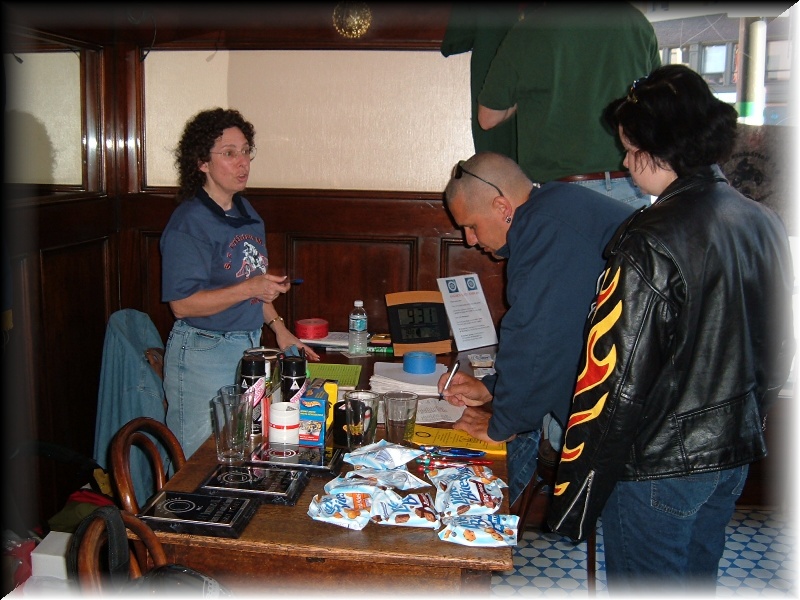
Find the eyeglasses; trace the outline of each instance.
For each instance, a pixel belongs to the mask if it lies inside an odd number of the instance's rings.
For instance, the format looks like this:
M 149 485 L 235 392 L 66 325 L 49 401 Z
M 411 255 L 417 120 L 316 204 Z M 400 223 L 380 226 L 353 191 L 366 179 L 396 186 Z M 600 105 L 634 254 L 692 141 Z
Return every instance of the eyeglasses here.
M 210 154 L 219 154 L 227 161 L 232 162 L 236 160 L 241 156 L 247 157 L 251 161 L 255 158 L 257 151 L 256 147 L 245 147 L 241 151 L 234 149 L 228 149 L 218 152 L 209 151 Z
M 500 196 L 505 196 L 498 186 L 479 176 L 469 171 L 463 167 L 463 161 L 460 161 L 456 166 L 454 174 L 454 179 L 461 179 L 464 173 L 465 173 L 491 186 L 498 192 Z
M 637 88 L 639 86 L 647 80 L 649 76 L 644 76 L 634 81 L 631 86 L 628 94 L 626 100 L 634 104 L 638 102 L 638 99 L 635 94 L 635 91 Z

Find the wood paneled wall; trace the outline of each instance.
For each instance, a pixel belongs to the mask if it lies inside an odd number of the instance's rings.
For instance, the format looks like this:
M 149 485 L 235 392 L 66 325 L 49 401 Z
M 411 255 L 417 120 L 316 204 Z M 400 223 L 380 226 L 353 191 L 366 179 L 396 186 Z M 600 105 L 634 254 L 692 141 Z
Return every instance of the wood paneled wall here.
M 245 193 L 266 223 L 270 269 L 304 278 L 304 284 L 296 286 L 275 304 L 291 327 L 298 318 L 326 318 L 332 331 L 345 331 L 353 299 L 363 299 L 368 313 L 371 331 L 389 331 L 384 294 L 409 290 L 438 290 L 436 278 L 471 272 L 479 274 L 494 321 L 498 323 L 506 308 L 504 301 L 504 265 L 476 249 L 466 247 L 444 206 L 442 195 L 359 192 L 278 190 L 252 190 Z M 122 200 L 121 258 L 124 272 L 123 305 L 137 307 L 150 314 L 165 340 L 173 321 L 169 308 L 160 299 L 160 268 L 159 237 L 174 207 L 171 196 L 137 194 Z M 274 344 L 270 330 L 265 328 L 264 343 Z

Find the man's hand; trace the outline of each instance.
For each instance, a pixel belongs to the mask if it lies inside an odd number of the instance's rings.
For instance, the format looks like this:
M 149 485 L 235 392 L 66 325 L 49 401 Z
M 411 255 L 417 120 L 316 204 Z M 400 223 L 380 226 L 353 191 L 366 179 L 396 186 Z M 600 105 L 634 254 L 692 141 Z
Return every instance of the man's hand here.
M 458 370 L 454 375 L 449 387 L 445 391 L 444 386 L 450 374 L 445 372 L 439 379 L 437 386 L 444 400 L 455 406 L 480 406 L 492 400 L 492 395 L 481 381 Z
M 491 439 L 487 432 L 492 412 L 483 407 L 477 408 L 471 407 L 467 407 L 459 420 L 453 424 L 453 428 L 465 431 L 470 435 L 480 440 L 490 443 L 498 443 L 498 440 Z

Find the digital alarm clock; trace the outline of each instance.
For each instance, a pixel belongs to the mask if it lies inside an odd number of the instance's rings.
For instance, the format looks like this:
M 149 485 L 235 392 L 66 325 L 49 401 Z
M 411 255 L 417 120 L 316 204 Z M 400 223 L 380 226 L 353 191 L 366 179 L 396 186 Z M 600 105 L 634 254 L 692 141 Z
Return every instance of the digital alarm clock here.
M 395 356 L 401 356 L 407 352 L 422 351 L 444 354 L 453 351 L 449 323 L 441 292 L 437 291 L 410 291 L 385 294 L 389 326 Z

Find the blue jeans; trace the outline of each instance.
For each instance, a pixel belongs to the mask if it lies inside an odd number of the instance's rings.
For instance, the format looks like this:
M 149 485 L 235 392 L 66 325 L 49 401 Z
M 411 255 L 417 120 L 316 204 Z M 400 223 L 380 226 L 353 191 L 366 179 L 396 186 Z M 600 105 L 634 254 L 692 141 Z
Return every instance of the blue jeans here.
M 539 442 L 541 435 L 541 429 L 527 433 L 517 434 L 515 438 L 507 443 L 507 462 L 509 477 L 508 485 L 510 506 L 517 500 L 531 479 L 536 468 Z
M 635 208 L 651 205 L 651 196 L 642 192 L 633 182 L 632 177 L 610 179 L 609 177 L 604 180 L 594 180 L 571 182 L 574 185 L 579 185 L 588 188 L 625 203 Z
M 211 401 L 221 386 L 236 383 L 237 368 L 245 350 L 260 345 L 261 329 L 250 332 L 216 332 L 195 328 L 178 319 L 170 332 L 166 346 L 164 366 L 164 389 L 168 404 L 166 424 L 175 433 L 188 459 L 212 434 Z
M 538 450 L 542 431 L 544 431 L 554 450 L 560 453 L 563 434 L 563 428 L 557 419 L 550 413 L 544 416 L 542 429 L 532 432 L 517 435 L 512 441 L 507 443 L 507 461 L 509 476 L 509 504 L 514 504 L 530 481 L 537 466 Z
M 608 593 L 669 594 L 694 592 L 714 596 L 719 563 L 725 547 L 725 529 L 731 519 L 737 500 L 741 494 L 748 474 L 748 465 L 722 471 L 648 481 L 621 481 L 617 483 L 602 512 L 602 521 Z

